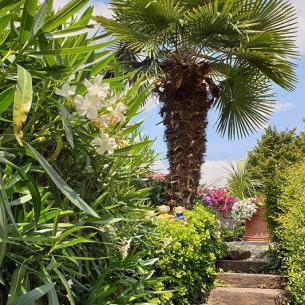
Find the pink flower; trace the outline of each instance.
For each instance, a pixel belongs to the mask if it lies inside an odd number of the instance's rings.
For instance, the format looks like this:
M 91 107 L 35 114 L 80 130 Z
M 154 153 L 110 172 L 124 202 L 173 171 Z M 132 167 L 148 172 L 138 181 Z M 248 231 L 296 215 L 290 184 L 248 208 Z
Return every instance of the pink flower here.
M 237 200 L 233 197 L 228 195 L 225 191 L 224 189 L 209 189 L 206 194 L 203 195 L 202 199 L 204 203 L 217 208 L 220 212 L 225 212 L 231 210 L 234 204 Z

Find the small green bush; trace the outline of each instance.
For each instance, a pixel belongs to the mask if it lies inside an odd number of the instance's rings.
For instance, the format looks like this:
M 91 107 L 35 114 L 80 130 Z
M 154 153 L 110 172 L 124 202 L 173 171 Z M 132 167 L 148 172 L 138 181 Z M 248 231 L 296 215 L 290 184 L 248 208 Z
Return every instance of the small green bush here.
M 289 289 L 292 293 L 295 299 L 296 304 L 305 305 L 305 219 L 305 211 L 304 207 L 305 201 L 305 162 L 303 162 L 290 169 L 285 173 L 284 184 L 281 189 L 278 204 L 281 213 L 277 220 L 279 225 L 280 226 L 276 232 L 278 241 L 278 248 L 283 249 L 282 253 L 284 266 L 287 271 L 289 279 Z
M 181 305 L 198 304 L 202 304 L 205 299 L 206 292 L 213 285 L 213 277 L 216 273 L 215 266 L 216 259 L 220 253 L 220 241 L 218 237 L 216 216 L 201 205 L 197 205 L 194 210 L 185 212 L 188 222 L 186 225 L 183 221 L 175 220 L 174 222 L 164 221 L 159 221 L 157 227 L 158 231 L 161 235 L 161 242 L 162 246 L 158 251 L 159 260 L 157 264 L 157 275 L 169 277 L 164 281 L 165 289 L 172 292 L 161 295 L 158 304 L 166 305 L 177 304 Z
M 221 228 L 221 240 L 225 242 L 240 241 L 242 241 L 245 233 L 245 225 L 240 225 L 233 229 L 235 230 L 230 230 L 223 226 Z

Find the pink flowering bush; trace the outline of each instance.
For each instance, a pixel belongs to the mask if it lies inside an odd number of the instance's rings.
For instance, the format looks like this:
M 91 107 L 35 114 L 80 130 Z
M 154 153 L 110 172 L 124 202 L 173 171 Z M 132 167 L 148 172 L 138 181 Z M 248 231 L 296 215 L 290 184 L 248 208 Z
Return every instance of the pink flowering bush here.
M 207 189 L 201 196 L 203 203 L 216 208 L 218 211 L 223 213 L 231 210 L 235 202 L 237 202 L 237 199 L 232 196 L 229 195 L 224 189 L 220 188 L 218 189 Z

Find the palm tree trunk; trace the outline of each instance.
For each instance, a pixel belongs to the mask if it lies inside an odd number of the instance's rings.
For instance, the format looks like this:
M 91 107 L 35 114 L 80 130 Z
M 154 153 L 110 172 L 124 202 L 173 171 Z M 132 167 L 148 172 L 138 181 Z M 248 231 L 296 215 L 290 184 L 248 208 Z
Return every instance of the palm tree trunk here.
M 199 185 L 200 178 L 201 164 L 203 163 L 206 151 L 206 139 L 207 117 L 208 112 L 215 98 L 219 97 L 220 89 L 213 81 L 210 77 L 211 67 L 206 63 L 204 58 L 199 58 L 186 50 L 178 54 L 172 53 L 160 66 L 164 73 L 163 77 L 159 80 L 155 87 L 155 91 L 159 96 L 162 107 L 160 112 L 165 126 L 165 138 L 168 148 L 167 156 L 169 161 L 169 168 L 170 172 L 166 189 L 166 202 L 172 207 L 180 205 L 185 207 L 191 209 L 193 205 L 193 200 Z
M 193 200 L 200 182 L 201 163 L 202 165 L 206 151 L 206 135 L 208 107 L 208 103 L 202 103 L 202 96 L 198 97 L 194 96 L 186 100 L 182 101 L 178 99 L 169 101 L 164 101 L 161 111 L 163 114 L 165 129 L 165 137 L 168 149 L 167 155 L 170 167 L 169 168 L 170 172 L 166 189 L 166 201 L 171 206 L 183 206 L 191 210 L 193 204 Z

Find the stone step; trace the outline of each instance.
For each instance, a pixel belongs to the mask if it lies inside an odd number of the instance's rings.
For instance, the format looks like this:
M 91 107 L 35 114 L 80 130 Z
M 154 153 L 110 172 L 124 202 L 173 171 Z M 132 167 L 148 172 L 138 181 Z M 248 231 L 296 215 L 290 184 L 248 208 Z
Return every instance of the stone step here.
M 245 273 L 264 273 L 264 267 L 265 269 L 267 265 L 267 261 L 256 260 L 255 261 L 251 260 L 218 260 L 217 263 L 217 267 L 222 269 L 224 272 Z
M 224 255 L 222 259 L 235 260 L 263 260 L 268 261 L 269 259 L 269 249 L 274 244 L 270 243 L 258 243 L 252 242 L 237 241 L 233 242 L 225 242 L 223 243 Z
M 276 289 L 271 289 L 249 288 L 223 288 L 219 287 L 211 291 L 207 305 L 284 305 L 289 299 L 289 293 L 284 290 Z
M 220 286 L 222 283 L 227 286 L 239 288 L 254 288 L 275 289 L 284 289 L 287 283 L 286 278 L 278 275 L 258 274 L 236 273 L 224 272 L 217 275 L 216 279 L 220 281 Z

